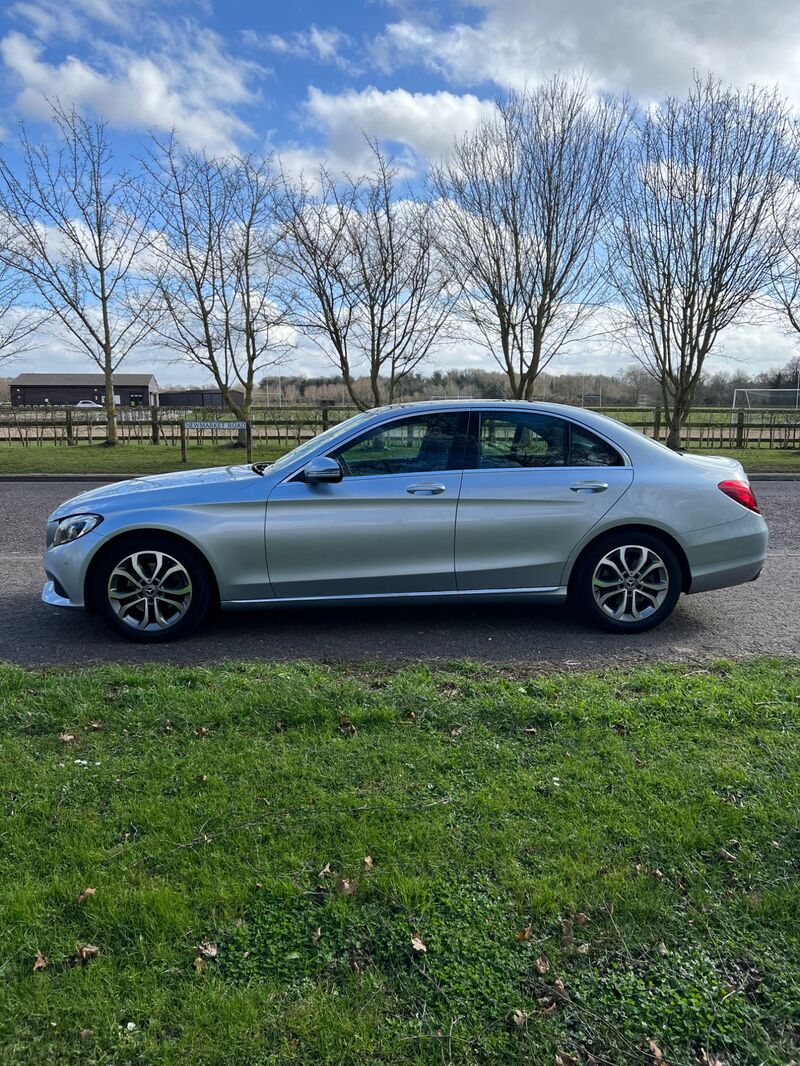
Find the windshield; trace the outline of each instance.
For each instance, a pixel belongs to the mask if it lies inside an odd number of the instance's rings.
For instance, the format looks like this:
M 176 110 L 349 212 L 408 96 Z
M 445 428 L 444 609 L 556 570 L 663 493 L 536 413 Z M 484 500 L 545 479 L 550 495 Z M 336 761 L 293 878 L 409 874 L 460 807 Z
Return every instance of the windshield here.
M 296 463 L 307 455 L 315 451 L 326 442 L 337 437 L 342 433 L 346 432 L 370 418 L 374 412 L 368 411 L 355 415 L 320 434 L 304 442 L 281 457 L 269 466 L 270 472 L 279 471 Z

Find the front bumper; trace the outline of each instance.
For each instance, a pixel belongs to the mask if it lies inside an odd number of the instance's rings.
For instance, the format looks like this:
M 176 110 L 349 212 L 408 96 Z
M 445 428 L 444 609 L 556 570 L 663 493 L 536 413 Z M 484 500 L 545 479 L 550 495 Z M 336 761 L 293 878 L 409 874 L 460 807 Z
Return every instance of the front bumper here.
M 84 592 L 86 574 L 92 558 L 102 542 L 102 538 L 92 531 L 74 541 L 47 550 L 43 557 L 43 565 L 47 580 L 42 592 L 42 602 L 58 607 L 84 607 Z
M 42 591 L 41 598 L 42 602 L 52 606 L 71 608 L 79 607 L 82 605 L 73 603 L 71 600 L 61 595 L 56 591 L 54 580 L 48 580 L 45 584 Z

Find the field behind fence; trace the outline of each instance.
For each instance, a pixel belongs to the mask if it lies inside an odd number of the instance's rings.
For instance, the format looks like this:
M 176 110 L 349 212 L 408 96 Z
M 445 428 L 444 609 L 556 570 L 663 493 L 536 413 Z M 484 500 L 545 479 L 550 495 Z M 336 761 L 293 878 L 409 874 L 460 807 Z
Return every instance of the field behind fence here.
M 683 431 L 684 447 L 719 450 L 754 448 L 800 450 L 800 409 L 781 408 L 732 411 L 718 408 L 695 408 Z M 184 456 L 189 448 L 230 443 L 237 439 L 241 432 L 229 424 L 233 416 L 207 409 L 142 408 L 119 411 L 119 438 L 121 443 L 164 445 L 179 449 Z M 104 413 L 64 407 L 34 408 L 0 408 L 0 445 L 29 447 L 102 443 L 105 436 Z M 248 437 L 253 449 L 267 448 L 272 452 L 285 451 L 335 425 L 357 412 L 352 406 L 303 406 L 261 407 L 253 410 Z M 664 441 L 667 431 L 660 407 L 608 407 L 588 408 L 624 422 L 645 435 Z M 186 424 L 193 421 L 214 422 L 213 428 L 188 428 Z

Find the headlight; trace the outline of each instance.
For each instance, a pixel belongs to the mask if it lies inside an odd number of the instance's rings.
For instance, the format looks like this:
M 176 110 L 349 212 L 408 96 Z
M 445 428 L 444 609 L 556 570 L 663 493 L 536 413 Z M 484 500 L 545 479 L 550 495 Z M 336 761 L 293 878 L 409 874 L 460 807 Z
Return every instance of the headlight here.
M 71 542 L 94 529 L 102 520 L 102 516 L 90 514 L 79 514 L 62 519 L 57 526 L 53 542 L 53 547 Z

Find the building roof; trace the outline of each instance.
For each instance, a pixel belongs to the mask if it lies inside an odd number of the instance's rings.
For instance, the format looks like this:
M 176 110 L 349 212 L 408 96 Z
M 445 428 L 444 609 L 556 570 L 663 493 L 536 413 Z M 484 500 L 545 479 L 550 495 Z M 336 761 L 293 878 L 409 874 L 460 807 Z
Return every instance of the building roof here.
M 11 384 L 15 386 L 74 386 L 78 385 L 97 386 L 103 386 L 105 381 L 104 374 L 71 374 L 23 373 L 12 379 Z M 113 379 L 115 386 L 148 386 L 157 384 L 153 374 L 114 374 Z

